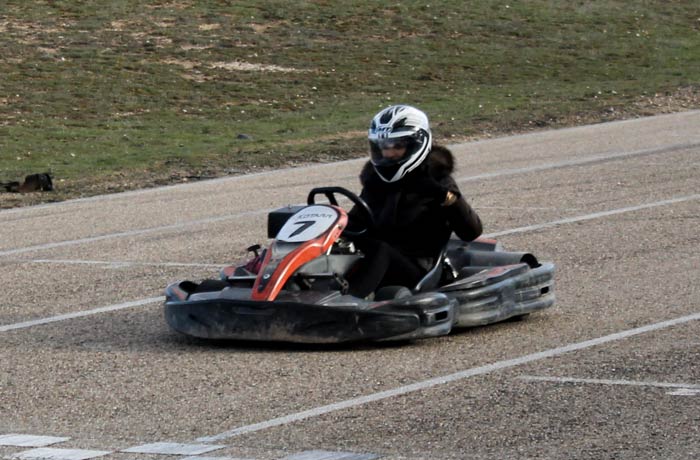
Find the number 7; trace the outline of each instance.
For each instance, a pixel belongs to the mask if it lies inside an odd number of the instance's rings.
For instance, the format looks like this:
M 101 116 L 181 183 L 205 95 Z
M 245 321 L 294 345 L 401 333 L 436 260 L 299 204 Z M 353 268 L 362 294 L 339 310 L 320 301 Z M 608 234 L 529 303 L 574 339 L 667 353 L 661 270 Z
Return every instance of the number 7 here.
M 290 238 L 298 235 L 302 233 L 311 226 L 317 222 L 314 221 L 297 221 L 299 222 L 294 222 L 295 225 L 299 225 L 301 226 L 289 235 Z

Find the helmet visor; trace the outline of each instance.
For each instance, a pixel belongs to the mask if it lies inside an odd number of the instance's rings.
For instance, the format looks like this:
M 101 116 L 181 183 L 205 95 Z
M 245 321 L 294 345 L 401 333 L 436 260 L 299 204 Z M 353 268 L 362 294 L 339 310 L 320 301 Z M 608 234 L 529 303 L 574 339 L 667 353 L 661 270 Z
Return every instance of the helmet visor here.
M 405 137 L 401 138 L 387 139 L 382 139 L 377 141 L 377 145 L 380 150 L 396 150 L 407 149 L 411 143 L 411 139 Z
M 412 137 L 400 137 L 398 138 L 391 138 L 374 140 L 370 141 L 370 148 L 372 161 L 376 165 L 391 165 L 400 164 L 408 159 L 416 147 L 416 140 Z

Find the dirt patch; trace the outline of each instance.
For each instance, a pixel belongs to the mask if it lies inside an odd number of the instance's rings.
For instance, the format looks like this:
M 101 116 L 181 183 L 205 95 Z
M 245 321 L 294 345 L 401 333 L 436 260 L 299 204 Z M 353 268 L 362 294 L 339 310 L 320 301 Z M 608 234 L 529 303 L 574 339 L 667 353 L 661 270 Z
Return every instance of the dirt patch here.
M 186 70 L 191 70 L 198 66 L 202 65 L 198 62 L 185 60 L 175 59 L 169 59 L 167 60 L 162 61 L 164 64 L 180 66 Z
M 304 70 L 273 65 L 257 64 L 239 61 L 232 62 L 216 62 L 211 64 L 210 67 L 217 69 L 221 69 L 231 71 L 256 71 L 279 72 L 304 72 Z
M 113 20 L 115 21 L 111 21 L 110 25 L 113 31 L 123 31 L 130 28 L 132 25 L 129 21 L 121 20 Z
M 280 66 L 252 63 L 241 61 L 235 61 L 231 62 L 214 62 L 205 66 L 214 69 L 220 69 L 228 71 L 253 71 L 276 72 L 302 72 L 307 71 L 298 69 Z M 204 66 L 202 63 L 195 61 L 175 59 L 169 59 L 162 62 L 169 65 L 178 65 L 186 70 L 190 70 Z
M 217 24 L 213 23 L 215 24 L 202 24 L 198 26 L 198 29 L 204 31 L 208 31 L 217 30 L 221 28 L 221 24 Z
M 279 72 L 284 73 L 307 72 L 307 70 L 271 65 L 252 63 L 243 61 L 223 62 L 216 62 L 206 65 L 200 62 L 188 60 L 176 59 L 169 59 L 162 61 L 164 64 L 175 65 L 183 68 L 187 72 L 180 74 L 183 79 L 199 82 L 203 82 L 215 79 L 215 77 L 210 75 L 205 75 L 200 71 L 204 67 L 212 69 L 218 69 L 230 72 Z
M 30 45 L 44 44 L 44 37 L 48 35 L 58 35 L 74 25 L 72 21 L 66 20 L 61 22 L 60 27 L 54 26 L 49 26 L 27 21 L 16 21 L 8 21 L 0 22 L 0 32 L 11 33 L 16 36 L 19 43 Z
M 186 51 L 194 50 L 198 51 L 203 50 L 210 49 L 214 48 L 214 45 L 208 44 L 210 45 L 197 45 L 188 44 L 184 45 L 181 45 L 180 48 L 181 50 Z
M 275 29 L 281 26 L 287 24 L 283 21 L 273 21 L 262 24 L 254 23 L 250 24 L 251 29 L 257 34 L 264 34 L 268 33 L 271 29 Z
M 649 114 L 672 113 L 700 107 L 700 92 L 689 87 L 687 88 L 681 88 L 674 94 L 655 94 L 652 96 L 646 97 L 635 103 L 635 107 L 644 110 L 649 110 Z

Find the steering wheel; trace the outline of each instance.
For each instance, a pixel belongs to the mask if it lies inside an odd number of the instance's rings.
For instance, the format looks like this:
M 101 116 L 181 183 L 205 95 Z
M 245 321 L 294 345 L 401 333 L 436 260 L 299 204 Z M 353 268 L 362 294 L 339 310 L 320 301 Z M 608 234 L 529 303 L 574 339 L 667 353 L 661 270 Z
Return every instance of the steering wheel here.
M 317 195 L 324 195 L 331 205 L 340 207 L 336 198 L 336 194 L 341 195 L 349 199 L 355 205 L 354 209 L 358 211 L 364 226 L 354 229 L 349 225 L 344 229 L 343 234 L 350 237 L 355 237 L 363 235 L 375 227 L 373 215 L 368 205 L 364 200 L 354 193 L 342 187 L 321 187 L 313 188 L 309 193 L 307 200 L 307 204 L 311 205 L 316 204 L 315 200 Z

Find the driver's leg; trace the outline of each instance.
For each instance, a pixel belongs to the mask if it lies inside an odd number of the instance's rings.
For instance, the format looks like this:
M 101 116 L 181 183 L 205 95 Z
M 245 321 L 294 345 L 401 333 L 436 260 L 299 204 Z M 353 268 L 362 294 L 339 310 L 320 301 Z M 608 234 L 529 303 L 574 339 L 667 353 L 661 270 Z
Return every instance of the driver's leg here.
M 349 293 L 354 296 L 363 298 L 374 292 L 379 287 L 392 285 L 405 286 L 411 288 L 416 285 L 423 275 L 423 269 L 410 259 L 388 244 L 382 241 L 371 239 L 365 239 L 357 246 L 365 253 L 365 258 L 357 265 L 347 277 L 350 286 Z

